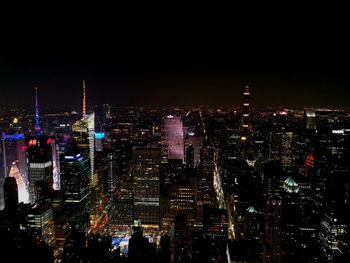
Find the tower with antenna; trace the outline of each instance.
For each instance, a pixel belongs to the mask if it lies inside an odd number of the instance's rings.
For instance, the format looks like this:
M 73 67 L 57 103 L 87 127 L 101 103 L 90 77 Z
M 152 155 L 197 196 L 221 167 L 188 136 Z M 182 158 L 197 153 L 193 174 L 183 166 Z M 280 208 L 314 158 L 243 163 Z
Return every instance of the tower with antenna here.
M 35 134 L 37 135 L 41 135 L 41 131 L 39 115 L 38 97 L 38 87 L 35 87 Z
M 86 84 L 84 79 L 83 82 L 83 93 L 82 114 L 82 118 L 72 125 L 73 139 L 72 137 L 73 147 L 80 153 L 86 153 L 86 156 L 90 157 L 91 172 L 90 170 L 91 177 L 94 177 L 94 158 L 95 136 L 95 117 L 94 112 L 87 113 L 86 108 Z M 91 178 L 91 183 L 97 181 L 93 178 Z
M 246 85 L 243 90 L 243 112 L 242 125 L 242 129 L 244 132 L 248 130 L 249 128 L 250 121 L 249 117 L 250 111 L 250 87 L 247 85 Z
M 85 80 L 83 80 L 83 104 L 82 115 L 82 119 L 85 118 L 86 114 L 86 91 L 85 84 Z

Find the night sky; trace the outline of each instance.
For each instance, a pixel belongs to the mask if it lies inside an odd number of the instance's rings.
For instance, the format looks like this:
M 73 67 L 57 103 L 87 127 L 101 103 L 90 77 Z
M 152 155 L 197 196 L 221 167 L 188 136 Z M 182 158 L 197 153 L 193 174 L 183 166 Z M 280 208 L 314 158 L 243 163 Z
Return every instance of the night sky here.
M 339 6 L 292 6 L 281 3 L 279 6 L 227 7 L 198 6 L 194 7 L 137 7 L 91 7 L 87 10 L 64 7 L 50 8 L 46 11 L 20 11 L 16 9 L 2 10 L 1 21 L 0 65 L 0 105 L 29 106 L 33 105 L 33 87 L 38 85 L 41 106 L 75 106 L 81 103 L 81 88 L 82 78 L 87 80 L 88 99 L 90 103 L 108 102 L 116 105 L 179 104 L 238 105 L 241 101 L 242 87 L 246 84 L 252 86 L 252 102 L 260 106 L 301 106 L 305 105 L 350 106 L 349 50 L 347 9 Z

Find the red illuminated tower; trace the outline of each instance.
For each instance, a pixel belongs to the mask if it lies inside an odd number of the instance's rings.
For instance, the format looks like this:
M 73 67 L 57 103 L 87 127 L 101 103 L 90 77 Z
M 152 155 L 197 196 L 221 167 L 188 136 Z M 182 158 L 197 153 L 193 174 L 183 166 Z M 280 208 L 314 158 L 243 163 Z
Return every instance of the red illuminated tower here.
M 313 154 L 312 153 L 308 155 L 305 161 L 305 177 L 309 177 L 311 172 L 314 167 L 315 162 L 315 158 Z

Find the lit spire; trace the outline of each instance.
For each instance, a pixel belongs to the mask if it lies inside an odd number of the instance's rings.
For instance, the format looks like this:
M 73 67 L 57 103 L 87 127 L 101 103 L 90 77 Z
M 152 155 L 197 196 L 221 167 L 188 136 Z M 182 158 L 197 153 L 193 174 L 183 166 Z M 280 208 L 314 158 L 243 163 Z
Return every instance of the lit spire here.
M 86 95 L 85 84 L 85 80 L 83 80 L 83 104 L 82 117 L 84 118 L 86 114 Z
M 39 88 L 35 87 L 35 131 L 36 135 L 40 135 L 41 134 L 41 130 L 39 117 L 39 113 L 38 98 L 38 89 Z

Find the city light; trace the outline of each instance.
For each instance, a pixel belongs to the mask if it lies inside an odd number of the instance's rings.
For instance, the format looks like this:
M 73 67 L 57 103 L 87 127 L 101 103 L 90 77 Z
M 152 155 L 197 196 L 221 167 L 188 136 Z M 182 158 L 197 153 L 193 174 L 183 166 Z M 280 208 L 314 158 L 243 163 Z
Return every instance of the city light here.
M 103 132 L 96 132 L 95 135 L 95 139 L 101 139 L 105 138 L 105 133 Z

